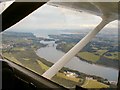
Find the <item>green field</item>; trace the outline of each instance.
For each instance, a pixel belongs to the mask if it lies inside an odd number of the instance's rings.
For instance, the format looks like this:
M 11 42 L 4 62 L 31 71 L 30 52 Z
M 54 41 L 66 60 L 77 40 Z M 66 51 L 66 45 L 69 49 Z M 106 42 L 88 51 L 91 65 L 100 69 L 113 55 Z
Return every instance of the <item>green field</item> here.
M 96 80 L 90 79 L 86 79 L 85 83 L 81 86 L 84 88 L 109 88 L 109 86 L 105 84 L 101 83 Z
M 25 49 L 21 47 L 21 48 L 16 47 L 14 48 L 13 49 L 13 50 L 18 51 L 25 51 Z
M 107 52 L 111 55 L 110 56 L 106 55 L 104 55 L 105 57 L 111 59 L 115 60 L 119 60 L 119 58 L 120 52 Z
M 3 53 L 4 57 L 5 57 L 14 62 L 23 66 L 36 73 L 40 75 L 42 75 L 45 71 L 49 69 L 48 62 L 45 60 L 44 60 L 36 55 L 35 52 L 29 49 L 30 50 L 25 50 L 23 51 L 22 49 L 22 51 L 18 48 L 19 49 L 15 49 L 17 52 L 15 51 L 11 53 L 10 52 L 8 53 Z M 53 81 L 63 86 L 68 87 L 73 87 L 78 84 L 79 84 L 79 82 L 80 78 L 74 78 L 65 76 L 64 74 L 59 72 L 59 73 L 52 78 Z M 24 49 L 26 49 L 25 47 Z M 20 51 L 18 52 L 18 50 Z M 43 61 L 45 62 L 42 62 Z
M 109 50 L 98 50 L 94 53 L 96 54 L 100 56 L 101 56 Z
M 100 59 L 100 56 L 94 54 L 89 52 L 80 52 L 76 55 L 79 57 L 85 60 L 95 62 Z
M 14 57 L 13 56 L 11 53 L 3 53 L 4 57 L 7 58 L 12 61 L 20 65 L 22 65 L 22 63 L 20 62 Z
M 89 49 L 87 46 L 88 52 L 85 48 L 85 51 L 84 49 L 77 54 L 76 56 L 81 59 L 81 60 L 86 61 L 90 63 L 101 64 L 101 65 L 105 65 L 109 67 L 113 67 L 117 68 L 113 65 L 112 64 L 114 63 L 110 64 L 107 62 L 104 64 L 102 63 L 106 62 L 101 60 L 102 58 L 106 58 L 106 59 L 111 61 L 114 60 L 119 60 L 118 57 L 118 56 L 120 53 L 120 52 L 115 51 L 117 52 L 110 52 L 108 48 L 109 47 L 104 46 L 106 47 L 101 47 L 101 49 L 97 47 L 94 46 L 93 45 L 91 50 L 89 46 Z M 59 45 L 58 43 L 57 49 L 62 51 L 66 53 L 67 52 L 76 44 L 73 43 L 60 43 Z M 117 62 L 112 61 L 115 63 Z
M 36 60 L 43 70 L 47 71 L 50 67 L 49 67 L 41 62 L 40 60 Z

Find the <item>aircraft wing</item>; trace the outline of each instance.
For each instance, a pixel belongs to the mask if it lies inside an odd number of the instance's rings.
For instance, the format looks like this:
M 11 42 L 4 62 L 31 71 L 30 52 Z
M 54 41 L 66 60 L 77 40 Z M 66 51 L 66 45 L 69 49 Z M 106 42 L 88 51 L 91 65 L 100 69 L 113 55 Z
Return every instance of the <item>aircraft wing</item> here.
M 48 2 L 48 5 L 52 5 L 53 6 L 66 8 L 74 10 L 79 12 L 84 11 L 98 16 L 103 17 L 104 16 L 105 17 L 109 17 L 114 20 L 118 19 L 118 2 L 62 2 L 65 0 L 60 0 L 60 2 L 56 2 L 52 0 L 53 1 Z M 80 1 L 82 0 L 77 0 Z

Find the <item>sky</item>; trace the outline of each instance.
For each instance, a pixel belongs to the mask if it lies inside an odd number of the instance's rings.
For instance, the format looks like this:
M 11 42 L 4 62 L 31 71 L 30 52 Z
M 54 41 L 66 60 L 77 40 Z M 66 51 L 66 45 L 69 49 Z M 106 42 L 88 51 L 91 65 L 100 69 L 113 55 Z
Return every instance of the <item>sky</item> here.
M 46 4 L 44 5 L 35 11 L 19 22 L 8 29 L 8 30 L 17 31 L 15 30 L 20 31 L 31 31 L 44 29 L 45 30 L 57 30 L 74 29 L 91 29 L 95 28 L 95 26 L 99 24 L 101 20 L 101 18 L 97 16 L 84 12 L 79 12 L 63 8 L 51 6 Z M 117 28 L 118 24 L 118 22 L 117 21 L 113 21 L 113 22 L 106 26 L 106 27 L 113 28 Z

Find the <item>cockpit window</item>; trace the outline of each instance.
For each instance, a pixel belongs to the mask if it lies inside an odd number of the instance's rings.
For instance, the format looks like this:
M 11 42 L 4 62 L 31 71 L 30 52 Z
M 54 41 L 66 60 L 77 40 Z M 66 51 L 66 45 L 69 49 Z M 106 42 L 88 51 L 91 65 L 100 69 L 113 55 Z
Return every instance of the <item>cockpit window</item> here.
M 19 22 L 2 33 L 2 47 L 1 47 L 4 58 L 21 65 L 33 71 L 38 74 L 42 75 L 45 72 L 56 62 L 67 52 L 81 40 L 86 34 L 92 30 L 100 23 L 101 19 L 100 17 L 87 13 L 83 11 L 79 12 L 59 7 L 56 7 L 45 4 L 34 12 Z M 77 54 L 73 57 L 71 61 L 62 68 L 51 80 L 65 87 L 69 88 L 73 88 L 77 85 L 82 87 L 85 88 L 115 88 L 117 87 L 118 77 L 118 53 L 120 53 L 120 51 L 118 51 L 118 29 L 117 25 L 118 21 L 116 20 L 107 25 L 92 41 Z

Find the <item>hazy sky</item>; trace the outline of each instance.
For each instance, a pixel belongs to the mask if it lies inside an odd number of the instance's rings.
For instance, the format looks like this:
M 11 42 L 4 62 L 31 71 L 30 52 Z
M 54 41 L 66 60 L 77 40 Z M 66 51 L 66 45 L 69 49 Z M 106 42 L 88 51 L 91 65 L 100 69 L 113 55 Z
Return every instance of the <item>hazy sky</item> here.
M 9 30 L 17 30 L 22 31 L 20 30 L 28 31 L 39 30 L 44 29 L 51 30 L 55 29 L 53 30 L 60 29 L 58 30 L 63 29 L 79 29 L 83 28 L 87 29 L 85 28 L 93 29 L 96 25 L 100 23 L 101 19 L 100 17 L 86 13 L 87 12 L 78 12 L 67 9 L 61 8 L 60 7 L 56 7 L 45 4 L 46 5 L 44 5 L 40 8 L 36 10 L 36 11 L 29 15 L 25 18 L 19 22 L 15 25 L 8 29 Z M 106 27 L 113 28 L 117 28 L 118 25 L 116 24 L 119 22 L 115 21 L 111 23 Z

